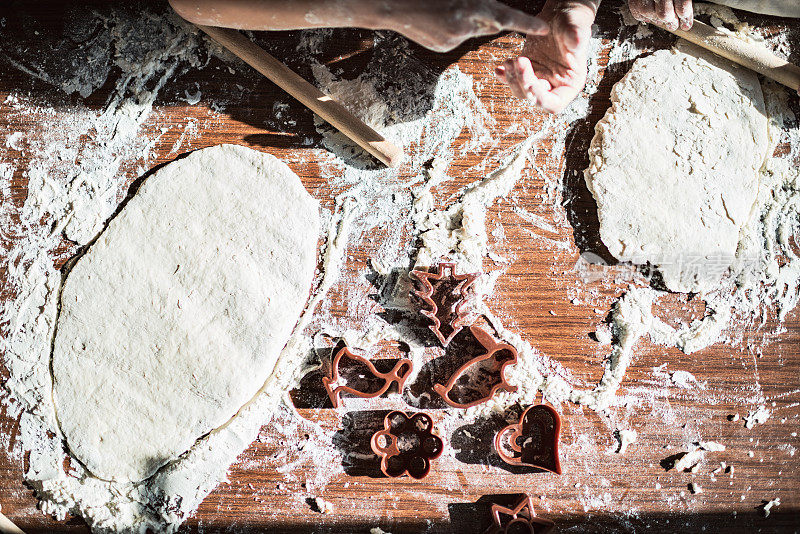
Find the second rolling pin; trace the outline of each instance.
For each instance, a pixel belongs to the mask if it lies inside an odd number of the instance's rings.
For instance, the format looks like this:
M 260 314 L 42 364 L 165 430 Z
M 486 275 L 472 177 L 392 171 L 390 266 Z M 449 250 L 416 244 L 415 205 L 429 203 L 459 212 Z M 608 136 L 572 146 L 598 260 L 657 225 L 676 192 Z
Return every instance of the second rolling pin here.
M 202 31 L 287 92 L 315 113 L 340 131 L 386 165 L 392 167 L 399 164 L 403 156 L 402 150 L 393 144 L 348 111 L 338 102 L 326 95 L 246 37 L 237 30 L 197 25 Z
M 695 20 L 691 29 L 686 31 L 680 29 L 670 30 L 674 34 L 721 56 L 778 82 L 800 93 L 800 67 L 780 58 L 769 50 L 762 44 L 755 41 L 750 41 L 736 36 Z
M 0 534 L 26 534 L 10 520 L 4 515 L 0 512 Z

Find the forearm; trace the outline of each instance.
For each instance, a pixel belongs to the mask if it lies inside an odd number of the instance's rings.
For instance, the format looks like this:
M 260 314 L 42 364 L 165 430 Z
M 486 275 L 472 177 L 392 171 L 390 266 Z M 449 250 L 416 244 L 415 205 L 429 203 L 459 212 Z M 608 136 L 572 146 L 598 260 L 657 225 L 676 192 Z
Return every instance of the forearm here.
M 397 31 L 417 43 L 437 51 L 448 51 L 469 38 L 511 30 L 526 34 L 544 34 L 548 32 L 547 24 L 536 17 L 493 0 L 228 0 L 169 0 L 175 11 L 182 17 L 195 24 L 254 30 L 283 30 L 328 27 L 356 27 L 376 30 L 383 29 Z M 591 2 L 599 0 L 571 0 Z
M 326 27 L 358 27 L 372 29 L 384 29 L 389 27 L 386 15 L 378 8 L 381 3 L 373 0 L 180 0 L 169 0 L 173 8 L 181 17 L 196 24 L 254 30 L 284 30 Z M 396 4 L 406 3 L 400 0 Z

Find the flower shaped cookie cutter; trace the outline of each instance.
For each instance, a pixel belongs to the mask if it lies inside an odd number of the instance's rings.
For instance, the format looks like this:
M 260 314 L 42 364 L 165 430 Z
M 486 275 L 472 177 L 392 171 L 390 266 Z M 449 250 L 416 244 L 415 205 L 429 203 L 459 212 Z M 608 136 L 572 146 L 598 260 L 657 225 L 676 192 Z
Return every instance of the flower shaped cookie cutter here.
M 536 404 L 526 409 L 522 414 L 518 423 L 512 424 L 502 429 L 496 434 L 494 442 L 495 450 L 502 460 L 511 465 L 534 467 L 558 474 L 562 473 L 559 455 L 559 444 L 561 425 L 561 419 L 555 409 L 548 405 L 542 404 Z M 504 443 L 507 435 L 508 449 Z
M 429 474 L 431 467 L 431 460 L 438 458 L 443 450 L 443 440 L 434 433 L 433 421 L 429 415 L 420 411 L 411 415 L 401 411 L 395 410 L 387 414 L 384 419 L 384 428 L 373 434 L 370 444 L 373 451 L 381 460 L 380 469 L 387 477 L 397 477 L 407 474 L 414 479 L 421 479 Z
M 471 326 L 470 331 L 474 338 L 483 347 L 484 352 L 469 360 L 455 371 L 446 384 L 435 384 L 433 387 L 446 403 L 453 407 L 466 409 L 488 401 L 492 398 L 497 391 L 515 392 L 518 387 L 508 384 L 505 375 L 505 370 L 507 366 L 517 363 L 518 353 L 512 345 L 497 342 L 489 333 L 477 326 Z M 452 398 L 452 393 L 464 377 L 471 372 L 486 369 L 485 362 L 489 363 L 489 370 L 493 373 L 499 371 L 500 381 L 488 388 L 483 396 L 467 402 L 460 402 Z
M 553 522 L 536 516 L 531 497 L 525 494 L 512 509 L 498 504 L 493 504 L 491 510 L 493 522 L 492 526 L 486 531 L 486 534 L 549 534 L 554 530 L 555 526 Z M 504 516 L 508 518 L 504 521 Z
M 413 291 L 413 294 L 421 299 L 425 307 L 419 311 L 432 322 L 430 329 L 445 348 L 455 336 L 465 325 L 467 318 L 464 308 L 471 287 L 480 273 L 455 275 L 455 263 L 443 262 L 438 264 L 438 272 L 431 272 L 424 270 L 410 270 L 410 276 L 420 284 L 422 289 Z
M 341 402 L 340 393 L 348 393 L 361 398 L 373 398 L 382 395 L 390 388 L 393 383 L 397 384 L 398 392 L 402 392 L 405 383 L 412 371 L 413 367 L 412 361 L 406 358 L 400 359 L 395 365 L 392 370 L 386 373 L 379 372 L 371 361 L 364 357 L 351 352 L 348 347 L 344 346 L 336 352 L 331 365 L 331 375 L 322 378 L 324 387 L 334 407 L 338 408 Z M 369 374 L 375 379 L 384 381 L 383 385 L 375 391 L 363 391 L 342 383 L 342 377 L 340 373 L 340 366 L 343 359 L 348 359 L 364 367 Z

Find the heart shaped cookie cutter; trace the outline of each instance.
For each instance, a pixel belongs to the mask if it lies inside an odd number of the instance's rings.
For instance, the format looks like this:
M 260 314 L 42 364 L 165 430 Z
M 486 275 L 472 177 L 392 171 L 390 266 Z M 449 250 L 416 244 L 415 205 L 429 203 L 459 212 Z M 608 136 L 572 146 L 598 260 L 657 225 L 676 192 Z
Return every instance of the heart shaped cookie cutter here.
M 517 363 L 518 355 L 516 349 L 511 345 L 497 342 L 489 333 L 477 326 L 471 326 L 470 331 L 474 338 L 484 349 L 483 353 L 469 360 L 455 371 L 446 384 L 435 384 L 433 388 L 447 404 L 453 407 L 465 409 L 484 403 L 491 399 L 497 391 L 513 392 L 517 390 L 516 386 L 509 385 L 504 374 L 507 366 Z M 461 379 L 471 371 L 479 368 L 482 363 L 493 359 L 490 371 L 495 372 L 499 370 L 500 380 L 486 392 L 484 396 L 468 402 L 462 402 L 452 399 L 451 393 Z
M 561 427 L 561 419 L 555 409 L 548 405 L 542 404 L 536 404 L 526 409 L 522 414 L 518 423 L 512 424 L 500 430 L 496 435 L 494 441 L 495 450 L 502 460 L 511 465 L 534 467 L 558 474 L 562 473 L 559 455 L 559 443 Z M 503 440 L 508 435 L 508 447 L 513 453 L 508 453 Z
M 392 370 L 386 373 L 379 372 L 371 361 L 364 357 L 351 352 L 348 347 L 344 346 L 336 352 L 331 365 L 331 375 L 322 377 L 324 387 L 334 407 L 338 408 L 341 403 L 340 393 L 348 393 L 361 398 L 373 398 L 382 395 L 390 388 L 393 383 L 397 384 L 398 393 L 402 392 L 405 383 L 412 371 L 414 365 L 410 359 L 402 358 L 396 363 Z M 384 381 L 383 385 L 376 391 L 365 392 L 340 383 L 342 379 L 339 369 L 342 359 L 350 359 L 364 366 L 375 379 Z
M 373 434 L 370 443 L 372 450 L 381 460 L 380 468 L 384 475 L 391 477 L 397 477 L 407 474 L 412 478 L 419 479 L 423 478 L 429 474 L 431 467 L 431 460 L 438 458 L 443 452 L 443 440 L 435 433 L 432 419 L 427 413 L 419 412 L 410 415 L 397 409 L 387 414 L 384 419 L 384 428 Z

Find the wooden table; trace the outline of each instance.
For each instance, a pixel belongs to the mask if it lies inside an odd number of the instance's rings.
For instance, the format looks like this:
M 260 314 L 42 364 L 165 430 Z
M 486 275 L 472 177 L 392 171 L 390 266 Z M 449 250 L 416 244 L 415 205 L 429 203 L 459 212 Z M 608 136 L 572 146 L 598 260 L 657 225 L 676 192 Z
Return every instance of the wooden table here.
M 564 405 L 563 476 L 503 469 L 492 456 L 489 442 L 496 420 L 484 420 L 445 437 L 462 450 L 457 457 L 439 460 L 428 479 L 381 479 L 370 464 L 349 465 L 323 485 L 314 483 L 317 469 L 303 442 L 322 439 L 297 424 L 282 430 L 270 424 L 230 470 L 229 480 L 207 497 L 182 532 L 366 532 L 376 525 L 389 532 L 482 532 L 487 525 L 489 496 L 530 492 L 540 515 L 555 520 L 564 532 L 796 532 L 800 527 L 800 473 L 795 455 L 800 407 L 800 309 L 788 316 L 784 331 L 762 346 L 763 332 L 742 332 L 756 346 L 717 344 L 691 356 L 641 341 L 620 393 L 640 401 L 601 415 L 572 405 Z M 595 384 L 602 373 L 602 360 L 607 350 L 589 337 L 625 287 L 598 285 L 590 298 L 573 268 L 580 251 L 603 251 L 598 238 L 596 207 L 579 174 L 587 165 L 586 151 L 593 129 L 609 105 L 609 89 L 629 69 L 630 61 L 605 70 L 611 42 L 630 38 L 636 29 L 621 28 L 616 6 L 605 5 L 598 18 L 598 34 L 603 37 L 599 65 L 602 76 L 586 117 L 572 126 L 564 153 L 552 158 L 553 139 L 542 140 L 534 166 L 538 171 L 520 181 L 510 199 L 490 208 L 488 228 L 502 222 L 507 237 L 502 250 L 515 258 L 499 281 L 492 305 L 525 340 L 570 370 L 576 383 Z M 193 120 L 199 128 L 181 144 L 178 153 L 221 143 L 240 143 L 284 158 L 327 209 L 338 191 L 320 177 L 320 141 L 310 114 L 267 81 L 242 69 L 230 76 L 216 58 L 206 68 L 186 72 L 166 85 L 146 128 L 168 127 L 156 146 L 152 166 L 173 160 L 172 148 Z M 505 88 L 492 79 L 493 62 L 513 56 L 521 41 L 517 35 L 470 42 L 449 54 L 437 54 L 412 46 L 415 62 L 433 79 L 453 63 L 475 79 L 476 94 L 495 117 L 494 133 L 501 143 L 492 153 L 515 146 L 547 119 L 539 113 L 521 119 Z M 2 511 L 28 532 L 79 532 L 87 530 L 80 517 L 57 523 L 36 510 L 36 499 L 22 481 L 23 463 L 2 452 L 0 456 L 0 500 Z M 337 448 L 361 447 L 380 411 L 336 412 L 300 395 L 298 413 L 333 433 Z M 334 46 L 320 55 L 345 78 L 355 77 L 371 55 L 371 31 L 335 31 Z M 10 93 L 25 93 L 64 114 L 62 106 L 79 101 L 3 62 L 0 102 Z M 698 436 L 726 444 L 726 452 L 713 453 L 698 475 L 665 470 L 661 464 Z M 440 201 L 483 175 L 477 166 L 487 155 L 487 147 L 454 160 L 449 171 L 455 178 L 436 194 Z M 576 244 L 561 252 L 544 249 L 530 236 L 538 230 L 508 209 L 513 204 L 545 218 L 559 229 L 553 238 Z M 259 41 L 310 80 L 309 66 L 292 52 L 299 36 L 290 33 L 257 36 Z M 657 379 L 653 369 L 665 363 L 668 370 L 690 370 L 706 389 L 666 388 Z M 758 403 L 746 399 L 761 390 L 772 412 L 769 421 L 752 429 L 727 419 L 730 414 L 744 415 Z M 777 32 L 791 30 L 792 60 L 800 64 L 800 27 L 796 22 L 749 15 L 742 18 Z M 374 252 L 376 244 L 363 238 L 353 244 L 342 280 L 355 280 Z M 563 202 L 570 225 L 554 224 L 552 205 L 543 199 L 544 176 L 564 185 Z M 330 297 L 331 315 L 353 319 L 382 309 L 347 309 L 346 288 L 339 284 Z M 613 430 L 619 425 L 636 429 L 640 437 L 625 455 L 617 455 Z M 37 37 L 11 29 L 4 34 L 3 56 L 36 42 Z M 11 200 L 21 206 L 26 196 L 25 154 L 19 153 Z M 57 34 L 63 30 L 58 7 L 44 6 L 36 24 Z M 0 106 L 0 131 L 26 131 L 34 125 L 11 117 Z M 332 514 L 317 514 L 305 500 L 320 495 L 335 506 Z M 288 102 L 293 127 L 273 115 L 273 102 Z M 736 467 L 733 476 L 718 474 L 714 482 L 708 474 L 720 460 Z M 777 495 L 782 503 L 764 520 L 756 507 Z M 178 99 L 196 86 L 202 89 L 202 102 L 191 107 Z M 106 84 L 85 101 L 101 109 L 111 88 Z M 675 38 L 657 29 L 651 44 L 657 48 L 670 46 Z M 75 252 L 75 246 L 67 241 L 53 256 L 59 265 Z M 17 429 L 14 419 L 4 414 L 0 426 L 15 442 Z M 219 114 L 208 108 L 212 102 L 228 99 L 227 107 Z M 283 464 L 298 462 L 289 475 L 275 471 Z M 696 480 L 704 492 L 692 496 L 687 485 Z M 243 87 L 241 99 L 229 97 L 236 83 Z M 508 133 L 508 126 L 524 119 L 520 132 Z M 686 299 L 676 295 L 666 307 L 676 307 Z M 130 184 L 136 173 L 132 164 L 125 181 Z M 776 331 L 773 321 L 763 331 Z M 410 168 L 402 180 L 414 177 Z M 375 410 L 389 406 L 376 402 Z

